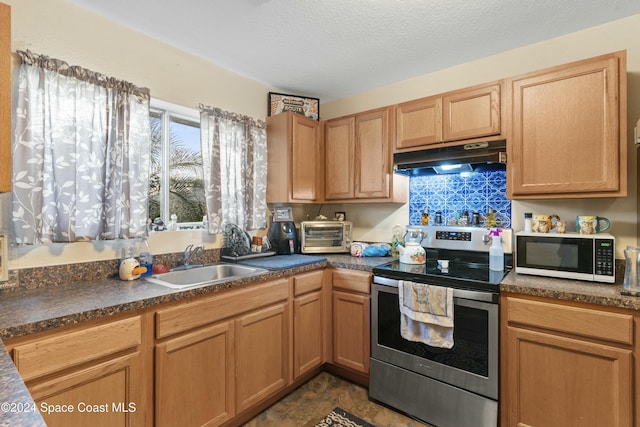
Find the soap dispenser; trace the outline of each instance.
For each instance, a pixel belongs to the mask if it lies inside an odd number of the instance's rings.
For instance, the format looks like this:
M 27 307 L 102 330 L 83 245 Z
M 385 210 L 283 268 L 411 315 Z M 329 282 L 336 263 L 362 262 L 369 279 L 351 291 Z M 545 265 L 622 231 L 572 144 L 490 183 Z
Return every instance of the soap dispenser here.
M 504 251 L 502 247 L 500 234 L 502 230 L 500 229 L 496 229 L 489 232 L 492 237 L 492 244 L 489 251 L 489 269 L 493 271 L 504 271 Z

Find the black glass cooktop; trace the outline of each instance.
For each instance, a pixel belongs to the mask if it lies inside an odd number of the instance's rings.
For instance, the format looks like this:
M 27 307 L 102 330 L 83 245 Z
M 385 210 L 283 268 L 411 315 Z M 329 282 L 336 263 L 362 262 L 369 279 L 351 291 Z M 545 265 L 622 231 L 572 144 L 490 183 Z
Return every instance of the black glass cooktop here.
M 505 267 L 503 271 L 493 271 L 489 269 L 488 258 L 488 253 L 471 253 L 464 251 L 441 251 L 427 250 L 427 264 L 414 265 L 401 263 L 397 260 L 373 269 L 373 275 L 399 280 L 409 280 L 421 283 L 479 290 L 486 290 L 492 292 L 499 292 L 499 284 L 507 273 L 511 270 L 511 257 L 505 257 Z M 438 259 L 450 261 L 447 269 L 441 268 L 438 264 Z

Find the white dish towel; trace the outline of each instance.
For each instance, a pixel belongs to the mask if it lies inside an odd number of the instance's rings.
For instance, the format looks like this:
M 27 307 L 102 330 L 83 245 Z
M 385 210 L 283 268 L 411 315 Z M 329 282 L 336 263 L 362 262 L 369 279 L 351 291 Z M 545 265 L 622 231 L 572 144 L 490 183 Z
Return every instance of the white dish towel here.
M 452 348 L 454 344 L 453 337 L 454 326 L 453 317 L 453 289 L 400 280 L 399 285 L 399 304 L 401 320 L 401 337 L 411 341 L 422 342 L 430 346 L 444 348 Z

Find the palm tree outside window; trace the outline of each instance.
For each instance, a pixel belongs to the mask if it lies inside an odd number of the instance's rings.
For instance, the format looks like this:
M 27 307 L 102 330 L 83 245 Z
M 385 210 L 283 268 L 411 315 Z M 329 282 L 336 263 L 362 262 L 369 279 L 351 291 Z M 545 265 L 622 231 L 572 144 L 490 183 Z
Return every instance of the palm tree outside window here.
M 150 115 L 151 141 L 151 166 L 149 192 L 149 217 L 153 220 L 160 217 L 166 224 L 170 219 L 174 213 L 182 227 L 199 226 L 206 214 L 200 136 L 199 111 L 152 99 Z

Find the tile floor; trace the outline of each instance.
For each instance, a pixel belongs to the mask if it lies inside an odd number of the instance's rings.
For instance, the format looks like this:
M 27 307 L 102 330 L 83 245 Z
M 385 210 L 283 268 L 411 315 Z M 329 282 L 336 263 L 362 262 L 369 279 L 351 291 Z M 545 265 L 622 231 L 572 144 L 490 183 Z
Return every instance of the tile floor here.
M 264 427 L 268 426 L 289 427 L 312 427 L 334 408 L 338 406 L 345 410 L 378 427 L 426 427 L 421 423 L 368 400 L 368 393 L 367 389 L 349 382 L 326 372 L 322 372 L 281 400 L 245 424 L 244 427 Z

